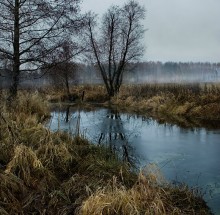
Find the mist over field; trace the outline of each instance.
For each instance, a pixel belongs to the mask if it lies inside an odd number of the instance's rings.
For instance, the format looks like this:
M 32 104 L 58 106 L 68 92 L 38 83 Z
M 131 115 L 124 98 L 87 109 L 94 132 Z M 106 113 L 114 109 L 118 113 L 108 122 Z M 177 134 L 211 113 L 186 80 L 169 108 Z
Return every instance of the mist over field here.
M 130 64 L 128 68 L 124 73 L 124 84 L 134 84 L 157 83 L 200 83 L 211 82 L 213 83 L 220 82 L 220 64 L 214 63 L 181 63 L 169 62 L 165 63 L 157 62 L 141 62 L 143 63 Z M 82 84 L 103 84 L 101 76 L 96 67 L 97 66 L 90 65 L 78 64 L 72 72 L 73 74 L 69 79 L 71 84 L 75 85 Z M 26 74 L 21 77 L 21 87 L 33 87 L 35 88 L 47 86 L 61 86 L 63 81 L 59 75 L 54 75 L 53 71 L 47 73 L 42 76 L 42 71 L 30 75 Z M 11 80 L 10 70 L 5 70 L 1 69 L 0 84 L 0 88 L 6 88 L 10 86 Z

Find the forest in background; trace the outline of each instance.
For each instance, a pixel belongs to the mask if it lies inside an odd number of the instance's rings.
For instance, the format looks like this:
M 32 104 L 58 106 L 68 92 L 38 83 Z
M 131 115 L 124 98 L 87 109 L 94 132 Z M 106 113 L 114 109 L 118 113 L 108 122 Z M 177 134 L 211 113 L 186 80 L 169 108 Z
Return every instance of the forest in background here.
M 216 82 L 220 82 L 220 63 L 191 63 L 193 62 L 185 63 L 181 63 L 169 62 L 165 63 L 159 62 L 140 62 L 138 63 L 130 63 L 128 69 L 124 74 L 123 81 L 124 84 L 133 84 L 156 83 L 193 83 Z M 67 71 L 62 67 L 58 67 L 46 72 L 43 70 L 28 74 L 21 74 L 21 88 L 36 88 L 52 86 L 60 87 L 62 88 L 65 84 L 67 80 L 70 85 L 91 84 L 103 84 L 103 81 L 101 75 L 98 70 L 96 65 L 89 65 L 77 63 L 69 63 L 68 66 L 69 70 Z M 8 88 L 10 86 L 12 78 L 10 69 L 3 69 L 3 66 L 0 70 L 0 89 Z

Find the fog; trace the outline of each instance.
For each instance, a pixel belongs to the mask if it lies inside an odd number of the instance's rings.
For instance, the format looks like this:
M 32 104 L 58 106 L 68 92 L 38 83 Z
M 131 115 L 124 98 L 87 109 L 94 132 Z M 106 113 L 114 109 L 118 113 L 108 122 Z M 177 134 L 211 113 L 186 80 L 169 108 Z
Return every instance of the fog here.
M 182 63 L 168 62 L 164 63 L 160 62 L 138 62 L 140 63 L 130 64 L 124 72 L 123 77 L 124 78 L 123 83 L 126 84 L 135 84 L 156 83 L 189 83 L 220 82 L 220 64 L 210 63 Z M 95 67 L 91 66 L 82 66 L 78 78 L 77 82 L 85 84 L 92 84 L 103 83 L 100 73 L 96 69 Z
M 124 76 L 123 84 L 134 84 L 157 83 L 189 83 L 220 82 L 220 64 L 210 63 L 181 63 L 169 62 L 165 63 L 159 62 L 145 62 L 141 63 L 130 64 L 127 69 L 124 73 L 123 78 Z M 26 75 L 21 76 L 20 83 L 20 88 L 36 88 L 49 86 L 53 86 L 63 88 L 65 87 L 65 82 L 62 76 L 58 76 L 51 71 L 45 75 L 41 79 L 41 74 L 40 72 L 33 74 Z M 77 68 L 69 78 L 70 85 L 89 84 L 103 84 L 102 78 L 97 68 L 93 65 L 89 65 L 79 64 Z M 10 75 L 10 70 L 5 71 L 1 69 L 0 84 L 0 88 L 8 88 L 10 85 L 12 79 Z
M 149 62 L 147 63 L 137 63 L 133 70 L 128 71 L 128 73 L 125 77 L 124 83 L 140 83 L 142 84 L 145 83 L 193 83 L 216 82 L 220 81 L 220 64 L 202 63 L 181 63 L 169 62 L 165 63 L 157 62 Z

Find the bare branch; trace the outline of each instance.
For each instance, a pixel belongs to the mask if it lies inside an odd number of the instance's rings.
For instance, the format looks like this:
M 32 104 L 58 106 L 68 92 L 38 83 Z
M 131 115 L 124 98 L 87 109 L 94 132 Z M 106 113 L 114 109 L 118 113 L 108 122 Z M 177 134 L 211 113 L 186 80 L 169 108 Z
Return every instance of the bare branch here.
M 107 90 L 110 97 L 115 95 L 118 92 L 122 82 L 123 74 L 126 69 L 127 64 L 131 61 L 138 60 L 143 54 L 143 50 L 142 45 L 140 40 L 143 36 L 144 32 L 143 27 L 140 23 L 144 16 L 145 11 L 143 7 L 140 6 L 138 2 L 131 0 L 128 3 L 121 7 L 115 6 L 110 7 L 109 9 L 105 14 L 103 18 L 100 34 L 98 35 L 93 33 L 94 29 L 93 30 L 94 25 L 91 24 L 91 20 L 94 22 L 90 17 L 88 20 L 88 31 L 87 35 L 90 41 L 90 44 L 92 49 L 92 53 L 97 64 L 101 74 Z

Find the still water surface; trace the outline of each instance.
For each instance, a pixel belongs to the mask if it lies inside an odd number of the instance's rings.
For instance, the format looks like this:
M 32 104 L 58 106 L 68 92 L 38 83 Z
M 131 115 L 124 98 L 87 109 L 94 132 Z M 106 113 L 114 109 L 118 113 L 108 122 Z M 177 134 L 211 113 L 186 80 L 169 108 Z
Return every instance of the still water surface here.
M 176 125 L 168 124 L 161 124 L 151 118 L 147 118 L 142 116 L 120 113 L 115 110 L 111 110 L 106 108 L 98 108 L 94 110 L 79 110 L 75 107 L 68 107 L 54 110 L 51 114 L 53 116 L 47 126 L 53 131 L 60 130 L 64 130 L 73 134 L 79 133 L 83 135 L 95 144 L 107 144 L 114 151 L 118 151 L 121 155 L 122 159 L 134 162 L 137 167 L 141 168 L 150 163 L 156 163 L 166 178 L 175 183 L 180 183 L 184 182 L 190 186 L 202 188 L 202 190 L 205 194 L 204 198 L 215 214 L 220 214 L 220 129 L 210 130 L 203 128 L 196 128 L 190 129 L 182 128 Z

